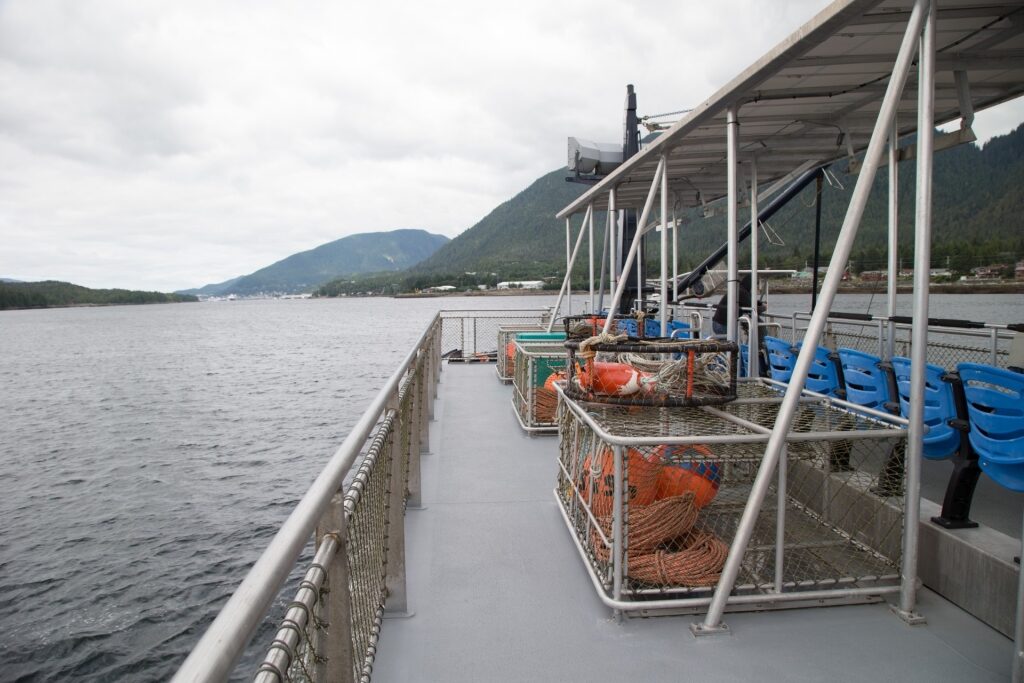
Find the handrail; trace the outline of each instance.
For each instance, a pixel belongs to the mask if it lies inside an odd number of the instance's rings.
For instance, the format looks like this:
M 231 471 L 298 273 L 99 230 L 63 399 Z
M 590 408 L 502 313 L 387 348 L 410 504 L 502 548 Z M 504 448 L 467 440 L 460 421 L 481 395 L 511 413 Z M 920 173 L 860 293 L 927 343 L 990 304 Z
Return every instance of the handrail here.
M 302 498 L 178 670 L 172 680 L 179 683 L 190 681 L 218 681 L 226 679 L 276 596 L 329 504 L 333 495 L 338 492 L 346 476 L 358 457 L 369 435 L 410 368 L 440 324 L 442 312 L 438 312 L 393 374 L 386 382 Z

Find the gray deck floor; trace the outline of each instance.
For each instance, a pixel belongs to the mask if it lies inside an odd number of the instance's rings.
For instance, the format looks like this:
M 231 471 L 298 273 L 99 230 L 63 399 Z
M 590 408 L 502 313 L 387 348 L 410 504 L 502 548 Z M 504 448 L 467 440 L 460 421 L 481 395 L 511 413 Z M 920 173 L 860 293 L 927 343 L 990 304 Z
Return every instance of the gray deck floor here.
M 995 681 L 1008 680 L 1012 642 L 927 589 L 920 592 L 920 612 L 929 620 L 925 626 L 906 626 L 884 604 L 725 615 L 733 635 L 695 639 L 687 628 L 695 616 L 636 618 L 617 623 L 598 599 L 554 501 L 556 438 L 528 436 L 519 428 L 510 406 L 511 389 L 498 383 L 493 365 L 447 365 L 443 369 L 435 420 L 431 425 L 431 453 L 423 456 L 423 509 L 409 511 L 406 518 L 409 604 L 413 617 L 385 619 L 372 679 L 377 683 L 393 681 L 737 681 Z

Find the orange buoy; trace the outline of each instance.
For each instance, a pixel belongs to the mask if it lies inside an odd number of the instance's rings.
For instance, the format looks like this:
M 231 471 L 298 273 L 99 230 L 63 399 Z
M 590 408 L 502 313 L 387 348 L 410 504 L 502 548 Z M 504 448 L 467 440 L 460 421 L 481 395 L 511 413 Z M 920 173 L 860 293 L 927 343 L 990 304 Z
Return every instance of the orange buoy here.
M 682 446 L 661 446 L 649 455 L 648 459 L 661 466 L 656 489 L 656 499 L 668 498 L 681 495 L 687 491 L 694 491 L 696 508 L 703 508 L 715 498 L 720 484 L 720 463 L 713 460 L 713 454 L 705 445 L 684 445 Z
M 629 396 L 641 391 L 650 389 L 649 381 L 651 377 L 650 373 L 643 372 L 625 363 L 592 361 L 587 363 L 583 370 L 579 374 L 579 380 L 582 387 L 597 394 L 608 396 Z
M 614 473 L 614 454 L 611 448 L 606 447 L 599 453 L 597 466 L 592 467 L 591 454 L 587 455 L 584 461 L 583 494 L 584 500 L 589 502 L 593 515 L 600 516 L 612 515 L 614 504 L 615 478 Z M 627 504 L 646 505 L 656 500 L 659 473 L 662 468 L 659 463 L 645 459 L 640 451 L 628 448 L 627 455 L 628 479 L 628 492 L 624 499 Z M 597 470 L 597 474 L 592 477 L 593 470 Z

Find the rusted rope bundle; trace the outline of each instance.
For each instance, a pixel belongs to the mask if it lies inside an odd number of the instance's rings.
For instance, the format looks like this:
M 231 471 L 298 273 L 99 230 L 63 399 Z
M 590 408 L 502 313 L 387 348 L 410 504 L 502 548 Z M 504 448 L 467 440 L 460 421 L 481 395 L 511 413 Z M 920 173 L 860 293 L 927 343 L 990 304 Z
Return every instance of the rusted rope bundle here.
M 629 509 L 629 523 L 627 561 L 627 574 L 630 578 L 652 584 L 688 586 L 692 587 L 713 585 L 717 583 L 728 552 L 728 546 L 708 531 L 695 527 L 698 515 L 694 493 L 689 491 L 681 495 L 659 500 L 647 505 L 631 505 Z M 593 552 L 600 561 L 608 561 L 610 552 L 595 530 L 591 535 Z M 597 519 L 606 537 L 611 534 L 611 516 Z
M 676 542 L 681 548 L 675 551 L 659 550 L 649 554 L 629 557 L 628 574 L 631 578 L 652 584 L 691 586 L 689 587 L 710 586 L 716 585 L 728 553 L 728 547 L 710 532 L 700 529 L 694 529 Z
M 554 383 L 558 381 L 563 381 L 566 376 L 564 372 L 553 372 L 548 377 L 543 386 L 535 389 L 533 395 L 534 416 L 538 422 L 553 423 L 555 419 L 558 401 Z

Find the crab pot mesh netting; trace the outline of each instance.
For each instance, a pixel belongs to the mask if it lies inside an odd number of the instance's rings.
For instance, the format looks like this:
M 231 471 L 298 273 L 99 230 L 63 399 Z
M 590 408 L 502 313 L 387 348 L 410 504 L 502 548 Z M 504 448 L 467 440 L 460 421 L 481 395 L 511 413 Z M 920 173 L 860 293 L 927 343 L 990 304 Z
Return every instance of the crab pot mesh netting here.
M 558 412 L 561 437 L 558 494 L 569 523 L 600 582 L 611 592 L 615 556 L 621 556 L 624 597 L 638 601 L 671 595 L 684 599 L 708 595 L 718 580 L 763 456 L 765 444 L 757 433 L 722 417 L 719 410 L 696 407 L 661 408 L 590 404 L 582 406 L 603 430 L 620 438 L 639 437 L 690 438 L 691 443 L 622 447 L 617 478 L 614 447 L 602 440 L 564 401 Z M 784 592 L 898 584 L 904 512 L 903 489 L 903 438 L 892 435 L 891 426 L 815 402 L 802 406 L 786 446 L 782 477 L 776 472 L 743 559 L 735 590 L 736 594 L 772 593 L 778 580 Z M 728 413 L 770 428 L 778 408 L 777 393 L 759 384 L 741 383 L 741 399 L 723 409 Z M 616 554 L 613 541 L 614 493 L 622 491 L 623 549 Z M 717 435 L 740 437 L 733 443 L 699 443 L 699 439 Z M 856 435 L 849 440 L 836 438 L 844 430 Z M 780 537 L 783 561 L 778 565 Z
M 641 314 L 614 314 L 612 318 L 612 324 L 609 328 L 610 333 L 622 334 L 641 339 L 658 339 L 661 335 L 661 323 L 655 318 Z M 608 315 L 580 314 L 563 317 L 564 332 L 568 339 L 584 340 L 602 334 Z M 690 324 L 682 321 L 670 320 L 667 324 L 666 336 L 690 338 L 692 332 Z
M 521 421 L 527 428 L 544 428 L 554 431 L 557 426 L 555 417 L 558 401 L 554 383 L 565 379 L 566 375 L 565 370 L 567 361 L 566 350 L 561 344 L 545 343 L 515 342 L 513 392 L 513 403 Z
M 568 354 L 566 394 L 575 400 L 631 406 L 693 406 L 725 403 L 736 399 L 737 365 L 737 345 L 730 342 L 708 340 L 638 339 L 620 335 L 604 334 L 584 340 L 568 340 L 565 344 Z
M 521 325 L 507 325 L 499 326 L 497 333 L 498 337 L 497 346 L 498 351 L 497 358 L 497 372 L 499 379 L 506 383 L 512 381 L 515 367 L 515 339 L 517 334 L 544 331 L 545 327 L 539 324 L 525 324 Z

